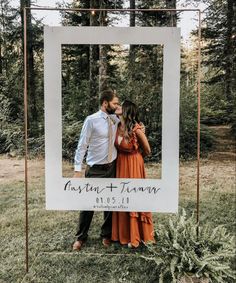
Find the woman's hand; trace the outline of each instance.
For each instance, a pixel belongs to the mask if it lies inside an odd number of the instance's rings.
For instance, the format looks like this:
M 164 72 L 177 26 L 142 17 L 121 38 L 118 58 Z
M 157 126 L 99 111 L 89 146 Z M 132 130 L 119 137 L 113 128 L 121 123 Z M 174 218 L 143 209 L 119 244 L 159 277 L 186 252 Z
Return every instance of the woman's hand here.
M 141 130 L 145 135 L 145 126 L 141 121 L 139 124 L 141 126 Z

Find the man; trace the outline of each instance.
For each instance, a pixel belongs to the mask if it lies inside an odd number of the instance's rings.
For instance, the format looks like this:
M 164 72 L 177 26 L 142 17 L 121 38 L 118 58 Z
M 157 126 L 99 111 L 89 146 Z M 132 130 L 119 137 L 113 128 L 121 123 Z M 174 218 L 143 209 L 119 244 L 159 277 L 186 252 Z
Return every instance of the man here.
M 86 118 L 82 129 L 75 155 L 75 172 L 74 177 L 82 177 L 81 167 L 86 151 L 87 155 L 86 161 L 87 165 L 85 172 L 85 177 L 90 178 L 115 178 L 116 161 L 117 153 L 116 149 L 114 145 L 115 136 L 119 120 L 114 114 L 119 104 L 118 96 L 111 90 L 106 90 L 101 94 L 100 103 L 101 107 L 99 111 L 91 115 Z M 88 231 L 93 217 L 94 211 L 81 211 L 80 214 L 78 229 L 76 235 L 77 239 L 73 245 L 73 250 L 79 251 L 88 237 Z M 104 213 L 104 222 L 101 229 L 102 244 L 107 247 L 110 243 L 112 224 L 112 212 L 106 211 Z

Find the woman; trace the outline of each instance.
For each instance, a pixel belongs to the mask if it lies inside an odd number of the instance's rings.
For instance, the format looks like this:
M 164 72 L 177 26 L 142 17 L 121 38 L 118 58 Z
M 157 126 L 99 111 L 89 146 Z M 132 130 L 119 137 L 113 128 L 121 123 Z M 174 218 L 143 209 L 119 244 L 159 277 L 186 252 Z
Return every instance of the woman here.
M 120 121 L 117 131 L 115 143 L 118 151 L 116 174 L 116 178 L 145 178 L 145 173 L 143 156 L 149 155 L 151 151 L 148 141 L 139 124 L 140 122 L 138 116 L 138 110 L 136 105 L 130 101 L 125 100 L 122 105 L 122 109 L 117 111 L 116 114 L 119 115 Z M 113 212 L 112 219 L 112 241 L 118 241 L 122 244 L 128 244 L 128 247 L 138 247 L 141 242 L 154 242 L 154 232 L 152 218 L 152 214 L 149 212 Z

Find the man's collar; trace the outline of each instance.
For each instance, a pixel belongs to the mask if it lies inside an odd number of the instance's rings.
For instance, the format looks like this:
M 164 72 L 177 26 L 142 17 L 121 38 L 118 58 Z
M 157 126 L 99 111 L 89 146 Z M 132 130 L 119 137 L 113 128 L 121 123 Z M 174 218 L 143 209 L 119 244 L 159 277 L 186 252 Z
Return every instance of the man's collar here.
M 99 111 L 101 115 L 104 119 L 107 119 L 109 117 L 112 121 L 114 125 L 116 122 L 115 118 L 113 117 L 117 115 L 113 114 L 110 114 L 109 116 L 109 114 L 105 112 L 100 109 Z
M 104 119 L 107 119 L 108 118 L 108 114 L 100 109 L 99 111 L 101 115 Z

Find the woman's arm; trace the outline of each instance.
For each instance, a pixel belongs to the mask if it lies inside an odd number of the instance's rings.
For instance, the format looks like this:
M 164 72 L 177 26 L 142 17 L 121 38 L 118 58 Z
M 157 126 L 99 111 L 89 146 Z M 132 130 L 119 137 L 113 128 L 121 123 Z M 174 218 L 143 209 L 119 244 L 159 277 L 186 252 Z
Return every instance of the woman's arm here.
M 137 129 L 136 132 L 137 139 L 143 151 L 143 155 L 146 156 L 151 154 L 151 151 L 149 143 L 146 136 L 141 129 Z

